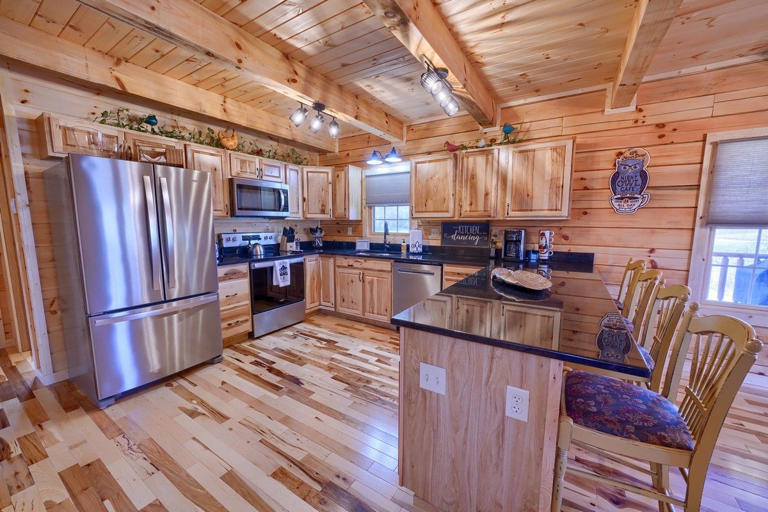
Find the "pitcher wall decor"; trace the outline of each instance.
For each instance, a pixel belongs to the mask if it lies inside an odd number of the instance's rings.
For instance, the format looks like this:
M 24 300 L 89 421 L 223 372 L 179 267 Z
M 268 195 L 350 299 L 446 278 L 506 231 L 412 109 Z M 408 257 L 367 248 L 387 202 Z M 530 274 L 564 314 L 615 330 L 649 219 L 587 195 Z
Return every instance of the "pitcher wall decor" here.
M 650 194 L 646 193 L 649 177 L 647 170 L 650 160 L 650 154 L 644 148 L 635 148 L 625 151 L 616 161 L 616 169 L 610 179 L 610 187 L 613 194 L 610 199 L 610 203 L 616 213 L 621 214 L 631 214 L 647 204 L 650 198 Z

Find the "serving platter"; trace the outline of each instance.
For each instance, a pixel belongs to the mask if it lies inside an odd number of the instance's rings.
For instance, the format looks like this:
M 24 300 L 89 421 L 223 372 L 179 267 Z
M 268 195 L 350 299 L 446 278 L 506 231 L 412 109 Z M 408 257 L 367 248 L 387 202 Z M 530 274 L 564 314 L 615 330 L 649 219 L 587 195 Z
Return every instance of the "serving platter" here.
M 501 267 L 497 267 L 492 272 L 492 278 L 513 286 L 516 286 L 530 290 L 541 291 L 551 288 L 552 282 L 548 279 L 536 273 L 522 270 L 513 270 Z

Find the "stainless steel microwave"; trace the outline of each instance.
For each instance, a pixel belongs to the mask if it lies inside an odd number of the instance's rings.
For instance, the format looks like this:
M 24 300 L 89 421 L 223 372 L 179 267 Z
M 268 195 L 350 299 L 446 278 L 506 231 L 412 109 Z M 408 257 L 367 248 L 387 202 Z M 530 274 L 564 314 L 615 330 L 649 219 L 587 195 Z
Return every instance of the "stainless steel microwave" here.
M 289 217 L 289 202 L 288 193 L 289 189 L 288 184 L 242 178 L 231 178 L 230 183 L 232 217 Z

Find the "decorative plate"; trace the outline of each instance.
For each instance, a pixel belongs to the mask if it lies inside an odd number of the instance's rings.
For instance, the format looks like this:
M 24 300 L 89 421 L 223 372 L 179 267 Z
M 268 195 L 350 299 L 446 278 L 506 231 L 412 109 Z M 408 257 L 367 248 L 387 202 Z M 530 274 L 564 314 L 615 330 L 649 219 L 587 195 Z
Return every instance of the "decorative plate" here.
M 491 272 L 493 278 L 504 282 L 508 284 L 532 290 L 540 291 L 548 289 L 552 286 L 552 282 L 539 274 L 522 270 L 513 271 L 509 269 L 500 267 L 495 269 Z

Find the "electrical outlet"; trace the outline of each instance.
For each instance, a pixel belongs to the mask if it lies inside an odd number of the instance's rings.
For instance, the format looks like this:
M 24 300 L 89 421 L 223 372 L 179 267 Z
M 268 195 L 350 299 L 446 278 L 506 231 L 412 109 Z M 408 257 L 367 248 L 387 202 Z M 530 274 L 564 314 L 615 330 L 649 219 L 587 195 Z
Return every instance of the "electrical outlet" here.
M 444 368 L 431 365 L 421 362 L 419 375 L 420 377 L 420 388 L 440 394 L 445 396 L 445 386 L 446 372 Z
M 529 392 L 523 389 L 507 386 L 506 391 L 506 397 L 505 416 L 524 422 L 528 423 L 529 396 Z
M 348 226 L 347 229 L 347 235 L 351 235 L 353 234 L 353 230 L 352 226 Z
M 440 230 L 436 228 L 432 228 L 430 232 L 430 238 L 437 238 L 441 236 Z

